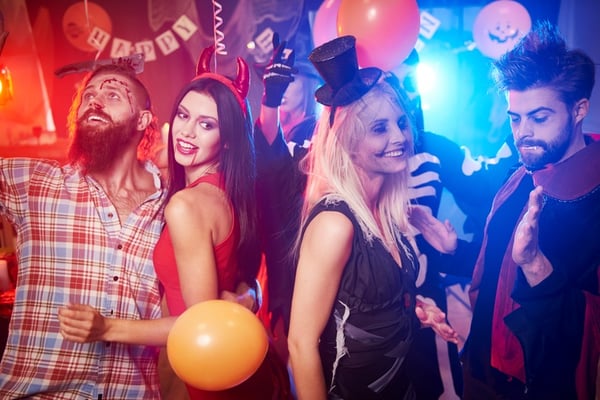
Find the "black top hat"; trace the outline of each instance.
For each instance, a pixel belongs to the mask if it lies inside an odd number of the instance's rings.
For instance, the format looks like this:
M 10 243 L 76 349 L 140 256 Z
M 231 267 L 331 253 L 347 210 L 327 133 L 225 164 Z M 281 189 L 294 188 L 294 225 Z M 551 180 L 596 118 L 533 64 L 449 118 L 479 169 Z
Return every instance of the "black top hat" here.
M 332 107 L 332 116 L 336 107 L 347 105 L 359 99 L 371 89 L 377 82 L 382 74 L 380 68 L 371 67 L 359 69 L 355 44 L 356 38 L 348 35 L 336 38 L 316 48 L 310 53 L 309 58 L 326 83 L 315 92 L 316 100 L 321 104 Z

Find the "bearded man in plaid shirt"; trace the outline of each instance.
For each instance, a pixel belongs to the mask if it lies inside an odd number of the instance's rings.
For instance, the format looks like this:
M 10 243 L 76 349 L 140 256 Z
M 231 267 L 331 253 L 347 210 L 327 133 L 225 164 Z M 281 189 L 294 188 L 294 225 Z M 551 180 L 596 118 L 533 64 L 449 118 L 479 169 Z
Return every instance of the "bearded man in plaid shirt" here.
M 86 76 L 71 109 L 68 123 L 73 142 L 69 149 L 69 164 L 62 166 L 55 162 L 22 158 L 0 159 L 0 211 L 8 216 L 17 231 L 18 279 L 8 341 L 0 368 L 0 398 L 74 399 L 151 399 L 160 397 L 157 368 L 158 348 L 104 342 L 78 343 L 64 340 L 59 332 L 58 309 L 69 303 L 90 304 L 107 317 L 138 319 L 148 319 L 161 317 L 159 286 L 152 263 L 152 252 L 163 224 L 164 190 L 156 167 L 149 159 L 158 134 L 148 92 L 131 68 L 116 63 L 99 67 Z

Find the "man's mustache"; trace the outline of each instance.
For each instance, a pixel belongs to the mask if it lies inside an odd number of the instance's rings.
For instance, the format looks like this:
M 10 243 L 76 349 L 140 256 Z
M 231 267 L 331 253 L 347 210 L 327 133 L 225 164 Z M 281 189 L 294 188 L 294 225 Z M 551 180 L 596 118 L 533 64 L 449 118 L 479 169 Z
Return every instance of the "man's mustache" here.
M 545 142 L 538 140 L 526 138 L 519 138 L 515 143 L 516 147 L 526 146 L 531 147 L 536 146 L 545 149 L 547 146 Z
M 102 118 L 102 119 L 107 121 L 112 124 L 113 123 L 112 119 L 109 115 L 104 112 L 100 110 L 88 109 L 90 110 L 85 111 L 78 120 L 78 122 L 86 122 L 91 115 L 96 116 Z

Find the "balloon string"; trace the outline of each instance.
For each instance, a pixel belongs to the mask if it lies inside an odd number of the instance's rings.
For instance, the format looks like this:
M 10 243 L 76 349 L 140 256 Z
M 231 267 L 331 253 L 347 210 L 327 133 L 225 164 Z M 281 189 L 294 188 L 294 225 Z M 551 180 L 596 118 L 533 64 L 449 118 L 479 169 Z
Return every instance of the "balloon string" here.
M 89 15 L 88 0 L 84 0 L 84 8 L 86 19 L 86 26 L 89 30 L 90 28 L 90 20 Z
M 88 32 L 91 32 L 91 25 L 89 11 L 88 0 L 84 0 L 84 9 L 86 20 L 86 25 Z M 99 46 L 97 40 L 94 38 L 92 38 L 93 43 L 97 45 L 97 51 L 95 56 L 94 61 L 97 61 L 103 49 Z
M 223 9 L 222 5 L 217 1 L 213 0 L 213 23 L 214 21 L 213 37 L 215 45 L 215 54 L 218 55 L 227 55 L 225 44 L 223 43 L 225 36 L 223 32 L 219 29 L 223 23 L 223 18 L 219 16 Z M 217 72 L 217 58 L 215 55 L 214 59 L 214 71 Z

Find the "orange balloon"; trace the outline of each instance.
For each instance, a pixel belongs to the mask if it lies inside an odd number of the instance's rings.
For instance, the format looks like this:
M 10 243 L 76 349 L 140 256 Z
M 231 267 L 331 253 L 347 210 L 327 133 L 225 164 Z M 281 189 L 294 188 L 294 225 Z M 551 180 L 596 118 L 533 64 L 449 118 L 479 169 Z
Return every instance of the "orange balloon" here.
M 213 391 L 224 390 L 239 385 L 255 373 L 262 363 L 268 350 L 268 338 L 262 323 L 251 311 L 236 303 L 223 300 L 212 300 L 199 303 L 189 308 L 178 317 L 168 336 L 166 349 L 169 362 L 177 376 L 190 385 L 199 389 Z
M 416 0 L 342 0 L 338 10 L 337 21 L 338 36 L 351 35 L 356 38 L 356 48 L 359 67 L 376 67 L 388 71 L 400 65 L 407 57 L 414 47 L 418 38 L 420 27 L 420 13 Z

